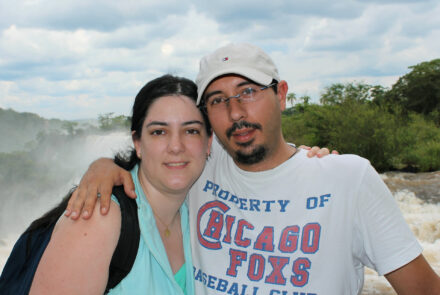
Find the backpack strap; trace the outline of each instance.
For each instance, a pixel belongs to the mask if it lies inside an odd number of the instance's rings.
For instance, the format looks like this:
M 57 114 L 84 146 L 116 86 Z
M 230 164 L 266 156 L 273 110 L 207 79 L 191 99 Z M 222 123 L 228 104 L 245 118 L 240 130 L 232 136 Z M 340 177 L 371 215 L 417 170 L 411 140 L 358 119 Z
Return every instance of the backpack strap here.
M 29 294 L 30 288 L 37 268 L 41 258 L 50 240 L 54 225 L 38 228 L 30 232 L 23 233 L 17 241 L 14 246 L 0 276 L 0 294 L 5 295 L 22 295 Z
M 107 294 L 111 288 L 115 287 L 130 271 L 136 258 L 138 250 L 140 237 L 140 233 L 138 217 L 136 200 L 130 198 L 126 195 L 122 186 L 115 186 L 112 193 L 117 199 L 119 203 L 121 212 L 121 230 L 119 239 L 111 260 L 109 272 L 109 277 L 105 292 Z

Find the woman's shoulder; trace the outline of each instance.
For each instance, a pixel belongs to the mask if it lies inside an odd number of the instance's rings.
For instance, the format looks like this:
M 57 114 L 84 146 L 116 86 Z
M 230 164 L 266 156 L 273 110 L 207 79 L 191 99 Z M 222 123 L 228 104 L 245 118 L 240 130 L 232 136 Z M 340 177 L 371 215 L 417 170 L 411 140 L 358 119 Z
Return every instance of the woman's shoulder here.
M 95 206 L 92 218 L 85 220 L 81 218 L 75 221 L 63 216 L 59 219 L 38 267 L 31 288 L 32 294 L 83 294 L 87 292 L 97 293 L 103 293 L 107 282 L 110 261 L 119 239 L 121 223 L 121 215 L 119 207 L 116 203 L 111 202 L 111 207 L 107 215 L 102 215 L 99 211 L 99 205 Z
M 60 231 L 68 230 L 70 234 L 78 233 L 82 233 L 88 236 L 87 232 L 98 231 L 105 231 L 106 235 L 114 233 L 119 236 L 121 220 L 121 211 L 118 203 L 112 199 L 112 202 L 110 202 L 110 209 L 106 215 L 101 214 L 99 200 L 98 200 L 93 212 L 92 216 L 88 219 L 78 218 L 77 220 L 73 220 L 69 218 L 62 215 L 58 221 L 54 229 L 54 234 Z

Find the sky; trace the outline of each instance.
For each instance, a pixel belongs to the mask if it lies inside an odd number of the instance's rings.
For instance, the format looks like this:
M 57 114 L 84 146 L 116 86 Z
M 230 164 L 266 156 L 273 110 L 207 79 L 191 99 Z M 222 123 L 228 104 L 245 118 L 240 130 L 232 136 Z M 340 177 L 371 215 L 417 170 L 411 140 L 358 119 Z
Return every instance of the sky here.
M 287 0 L 224 0 L 220 1 L 190 0 L 150 0 L 146 1 L 124 0 L 0 0 L 0 108 L 35 113 L 43 117 L 72 120 L 97 118 L 99 114 L 129 115 L 135 95 L 147 81 L 167 73 L 195 79 L 200 58 L 221 46 L 234 42 L 248 42 L 263 48 L 273 59 L 278 66 L 281 78 L 289 82 L 289 92 L 311 96 L 313 102 L 318 102 L 320 93 L 333 83 L 359 82 L 390 87 L 403 75 L 409 72 L 409 66 L 440 57 L 440 0 L 311 0 L 307 1 Z

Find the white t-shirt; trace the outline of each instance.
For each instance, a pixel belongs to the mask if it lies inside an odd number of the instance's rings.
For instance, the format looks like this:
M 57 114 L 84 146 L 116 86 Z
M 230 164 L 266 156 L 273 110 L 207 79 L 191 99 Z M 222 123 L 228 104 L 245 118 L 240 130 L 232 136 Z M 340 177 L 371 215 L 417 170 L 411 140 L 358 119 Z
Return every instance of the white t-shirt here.
M 363 283 L 364 265 L 377 270 L 379 274 L 386 274 L 408 263 L 420 255 L 422 250 L 403 218 L 391 194 L 377 173 L 365 159 L 354 155 L 328 156 L 324 158 L 308 158 L 305 151 L 300 151 L 290 159 L 274 169 L 260 172 L 247 172 L 237 167 L 230 157 L 214 139 L 212 154 L 202 175 L 190 191 L 189 198 L 190 221 L 196 294 L 217 294 L 260 295 L 265 294 L 300 295 L 324 295 L 360 294 Z

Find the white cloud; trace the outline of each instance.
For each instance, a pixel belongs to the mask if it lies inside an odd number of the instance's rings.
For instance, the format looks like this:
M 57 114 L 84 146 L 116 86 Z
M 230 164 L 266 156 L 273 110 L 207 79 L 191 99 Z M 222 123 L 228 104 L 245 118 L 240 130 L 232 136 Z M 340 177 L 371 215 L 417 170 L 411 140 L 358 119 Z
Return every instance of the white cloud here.
M 433 1 L 330 1 L 320 0 L 304 2 L 292 1 L 204 1 L 140 1 L 36 0 L 17 0 L 0 2 L 0 107 L 35 112 L 43 116 L 65 118 L 77 118 L 96 117 L 101 113 L 111 112 L 129 114 L 132 101 L 137 92 L 147 81 L 164 73 L 170 73 L 195 79 L 200 57 L 217 48 L 230 42 L 251 42 L 266 50 L 279 66 L 282 77 L 290 83 L 292 92 L 310 95 L 316 99 L 324 87 L 336 82 L 358 81 L 389 86 L 400 76 L 408 72 L 408 66 L 438 57 L 440 50 L 440 5 Z

